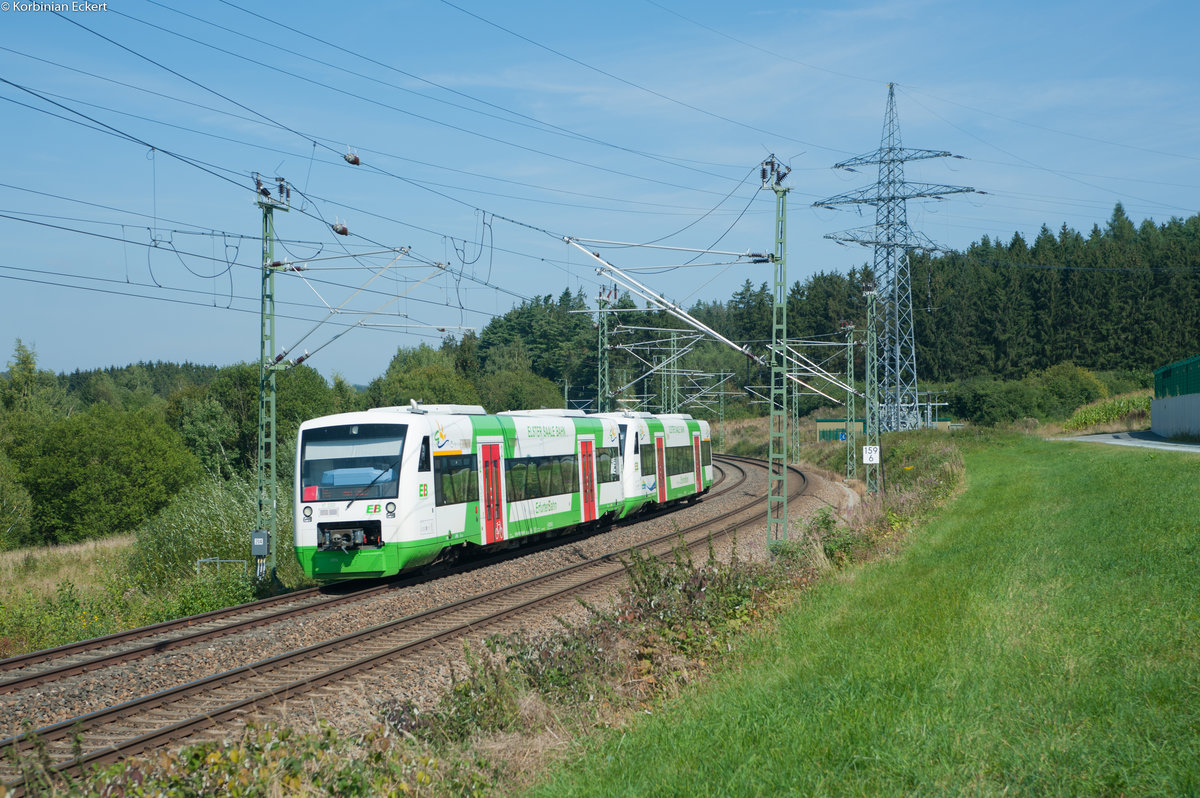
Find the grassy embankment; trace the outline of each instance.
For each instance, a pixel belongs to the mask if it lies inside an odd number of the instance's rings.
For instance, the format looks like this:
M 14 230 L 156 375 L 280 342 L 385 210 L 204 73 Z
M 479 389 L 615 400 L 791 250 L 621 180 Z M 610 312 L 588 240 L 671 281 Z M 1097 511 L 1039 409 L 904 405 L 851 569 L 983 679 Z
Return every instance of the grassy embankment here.
M 747 641 L 726 671 L 697 696 L 671 702 L 633 727 L 606 735 L 534 794 L 546 795 L 1003 794 L 1200 794 L 1200 606 L 1195 599 L 1200 570 L 1200 456 L 1021 439 L 999 445 L 972 445 L 967 456 L 968 490 L 922 532 L 899 558 L 866 564 L 820 586 L 784 615 L 776 631 Z
M 208 479 L 185 490 L 162 511 L 131 534 L 66 546 L 32 548 L 0 553 L 0 658 L 238 604 L 253 599 L 258 588 L 250 576 L 252 565 L 247 554 L 249 533 L 256 523 L 257 487 L 245 480 L 225 482 Z M 293 554 L 290 518 L 283 512 L 277 554 L 280 579 L 290 588 L 306 584 Z M 288 486 L 281 486 L 282 506 L 288 507 Z M 219 558 L 227 562 L 198 564 L 203 558 Z
M 492 637 L 483 650 L 468 650 L 466 667 L 435 707 L 418 710 L 404 693 L 378 696 L 378 709 L 356 725 L 362 730 L 254 728 L 229 743 L 194 746 L 172 755 L 130 760 L 105 772 L 52 777 L 36 754 L 22 761 L 33 782 L 60 795 L 124 794 L 135 785 L 142 791 L 271 793 L 277 791 L 311 794 L 368 795 L 403 793 L 442 795 L 511 794 L 531 784 L 555 757 L 570 753 L 569 741 L 619 724 L 690 688 L 723 661 L 740 636 L 794 600 L 821 573 L 898 548 L 906 530 L 940 504 L 961 481 L 962 463 L 958 449 L 944 437 L 926 433 L 899 436 L 888 449 L 888 460 L 905 478 L 885 507 L 874 501 L 860 505 L 846 525 L 825 512 L 804 524 L 794 518 L 795 540 L 779 549 L 772 562 L 696 560 L 681 550 L 663 563 L 630 553 L 627 560 L 630 582 L 612 608 L 592 608 L 587 622 L 535 636 Z M 161 551 L 161 547 L 139 540 L 142 550 Z M 155 525 L 174 530 L 178 523 Z

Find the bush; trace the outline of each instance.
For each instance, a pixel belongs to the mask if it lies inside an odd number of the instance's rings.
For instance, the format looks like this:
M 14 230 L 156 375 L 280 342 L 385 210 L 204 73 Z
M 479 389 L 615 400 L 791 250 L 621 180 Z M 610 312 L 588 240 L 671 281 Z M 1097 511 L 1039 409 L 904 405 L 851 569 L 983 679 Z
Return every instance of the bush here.
M 1027 416 L 1037 415 L 1039 406 L 1039 393 L 1033 386 L 1025 382 L 1002 382 L 995 380 L 969 380 L 952 386 L 948 392 L 947 399 L 951 416 L 969 420 L 976 424 L 989 426 Z
M 43 433 L 32 462 L 24 463 L 23 481 L 34 505 L 33 532 L 39 543 L 76 542 L 130 531 L 167 504 L 177 492 L 200 476 L 200 465 L 178 437 L 161 419 L 148 411 L 124 412 L 100 403 L 85 411 L 52 423 Z
M 190 579 L 196 573 L 197 560 L 209 558 L 247 562 L 253 571 L 250 550 L 250 534 L 257 522 L 257 482 L 254 476 L 244 476 L 226 481 L 210 476 L 188 488 L 159 514 L 138 529 L 127 567 L 129 586 L 148 592 L 170 587 L 180 579 Z M 291 482 L 280 480 L 279 492 L 280 515 L 276 551 L 277 568 L 282 582 L 291 587 L 305 582 L 294 553 L 293 522 L 291 512 Z
M 952 385 L 947 393 L 950 412 L 953 416 L 989 426 L 1031 417 L 1043 421 L 1064 419 L 1078 407 L 1108 395 L 1108 388 L 1094 373 L 1069 363 L 1062 363 L 1042 371 L 1033 373 L 1018 381 L 1000 381 L 988 379 L 968 380 Z
M 21 483 L 19 471 L 13 463 L 0 450 L 0 551 L 19 548 L 32 542 L 30 519 L 32 511 L 32 504 L 29 494 Z
M 1106 388 L 1108 396 L 1117 396 L 1152 388 L 1154 380 L 1152 372 L 1144 372 L 1129 370 L 1114 370 L 1095 373 L 1096 378 L 1100 380 Z
M 1063 419 L 1079 407 L 1108 395 L 1107 388 L 1092 372 L 1069 363 L 1061 363 L 1046 370 L 1032 374 L 1026 380 L 1041 390 L 1038 417 L 1042 419 Z

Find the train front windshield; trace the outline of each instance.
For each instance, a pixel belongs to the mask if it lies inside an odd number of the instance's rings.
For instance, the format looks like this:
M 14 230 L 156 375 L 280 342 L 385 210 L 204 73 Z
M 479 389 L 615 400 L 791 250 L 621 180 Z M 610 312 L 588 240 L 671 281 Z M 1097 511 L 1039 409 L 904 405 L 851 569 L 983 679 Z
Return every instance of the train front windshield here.
M 358 424 L 305 430 L 302 434 L 300 450 L 300 482 L 303 502 L 394 498 L 398 496 L 399 475 L 407 425 L 385 424 Z

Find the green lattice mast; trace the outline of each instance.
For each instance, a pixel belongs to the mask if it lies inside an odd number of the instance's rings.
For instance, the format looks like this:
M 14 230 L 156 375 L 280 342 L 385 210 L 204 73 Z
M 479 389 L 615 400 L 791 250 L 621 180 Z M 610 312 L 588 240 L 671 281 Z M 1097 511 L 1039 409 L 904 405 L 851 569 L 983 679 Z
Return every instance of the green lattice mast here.
M 251 550 L 256 559 L 256 578 L 274 581 L 276 572 L 278 493 L 276 474 L 276 375 L 278 368 L 275 343 L 275 273 L 283 267 L 274 257 L 274 210 L 288 211 L 287 198 L 291 192 L 283 178 L 276 178 L 278 198 L 272 198 L 270 191 L 256 175 L 257 204 L 262 209 L 263 227 L 262 238 L 263 250 L 260 316 L 259 412 L 257 464 L 257 531 L 267 533 L 265 541 L 256 533 Z M 262 555 L 262 543 L 266 544 L 267 554 Z
M 781 185 L 790 170 L 771 156 L 762 164 L 761 175 L 764 188 L 771 188 L 776 198 L 775 250 L 771 259 L 774 265 L 772 320 L 769 455 L 768 516 L 768 541 L 780 541 L 788 539 L 787 495 L 788 399 L 787 335 L 786 234 L 786 197 L 789 190 Z
M 855 479 L 857 475 L 857 457 L 856 444 L 857 440 L 856 419 L 856 395 L 853 389 L 854 385 L 854 325 L 848 322 L 842 322 L 842 328 L 846 333 L 846 357 L 847 361 L 846 380 L 847 386 L 845 406 L 846 412 L 845 432 L 846 438 L 846 464 L 845 471 L 847 479 Z

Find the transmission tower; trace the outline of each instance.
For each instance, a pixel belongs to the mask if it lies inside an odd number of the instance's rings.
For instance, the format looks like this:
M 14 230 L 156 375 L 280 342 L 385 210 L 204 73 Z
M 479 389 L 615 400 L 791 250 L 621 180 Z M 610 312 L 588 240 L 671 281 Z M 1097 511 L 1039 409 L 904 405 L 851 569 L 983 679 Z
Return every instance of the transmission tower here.
M 902 146 L 894 95 L 894 84 L 888 84 L 888 98 L 881 145 L 876 151 L 840 162 L 833 167 L 853 171 L 855 167 L 878 165 L 878 180 L 873 185 L 813 203 L 814 206 L 832 208 L 839 205 L 873 205 L 877 211 L 874 225 L 826 235 L 830 239 L 874 246 L 874 277 L 879 282 L 878 321 L 882 358 L 880 422 L 884 432 L 915 428 L 921 425 L 918 391 L 908 253 L 913 250 L 940 250 L 931 240 L 909 228 L 906 216 L 906 200 L 921 198 L 941 198 L 947 194 L 973 192 L 969 187 L 906 182 L 903 173 L 904 164 L 909 161 L 955 156 L 948 152 L 906 148 Z

